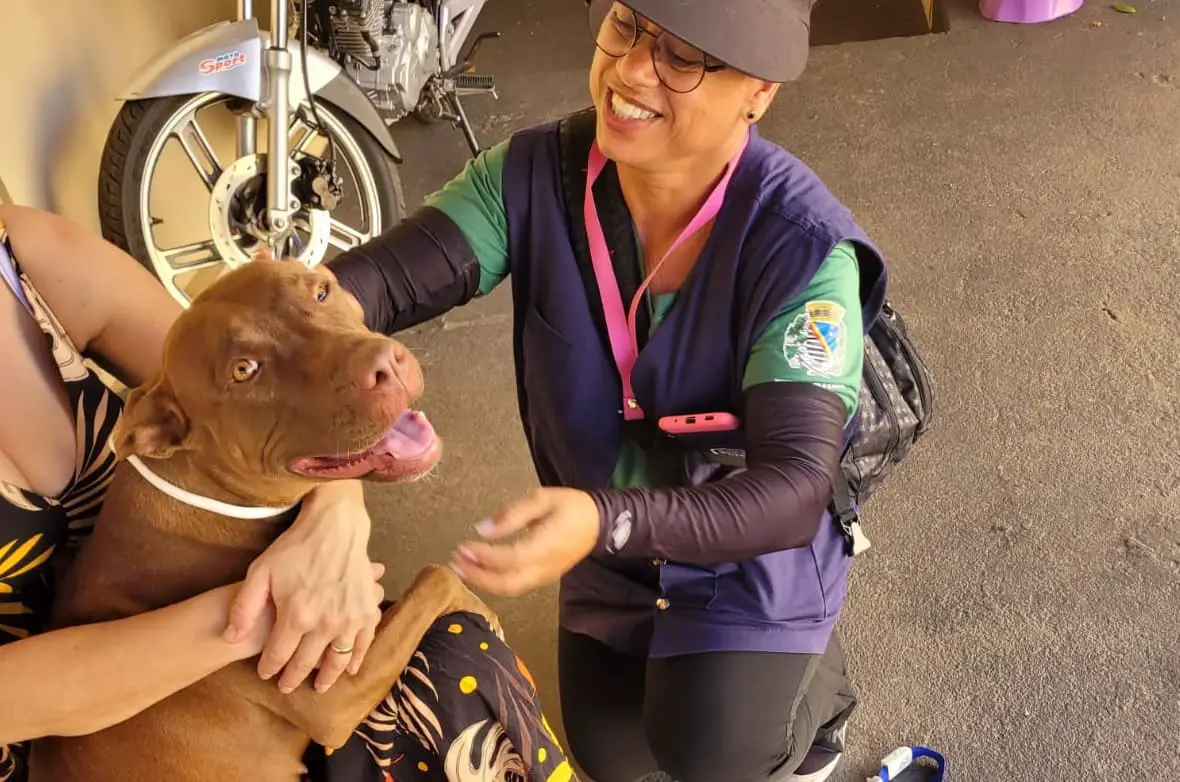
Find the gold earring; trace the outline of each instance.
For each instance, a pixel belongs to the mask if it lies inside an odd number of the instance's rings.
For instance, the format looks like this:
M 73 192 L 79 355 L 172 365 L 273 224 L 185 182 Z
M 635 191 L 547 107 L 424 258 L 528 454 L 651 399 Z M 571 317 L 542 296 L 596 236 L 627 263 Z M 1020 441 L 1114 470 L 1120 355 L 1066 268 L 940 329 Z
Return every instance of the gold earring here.
M 746 113 L 747 120 L 752 122 L 757 119 L 757 115 L 755 111 L 751 110 Z

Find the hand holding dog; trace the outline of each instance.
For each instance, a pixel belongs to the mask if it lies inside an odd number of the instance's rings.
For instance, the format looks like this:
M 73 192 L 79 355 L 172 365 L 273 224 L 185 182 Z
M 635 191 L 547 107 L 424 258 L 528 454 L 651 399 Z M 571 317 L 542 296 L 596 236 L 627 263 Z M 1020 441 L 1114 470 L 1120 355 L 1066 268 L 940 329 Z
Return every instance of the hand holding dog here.
M 316 489 L 305 501 L 298 518 L 250 567 L 245 581 L 231 609 L 226 638 L 231 641 L 249 634 L 270 601 L 275 605 L 276 620 L 259 660 L 258 674 L 266 680 L 283 671 L 277 686 L 284 692 L 292 691 L 318 666 L 315 687 L 320 693 L 331 687 L 345 670 L 356 674 L 374 637 L 384 593 L 379 581 L 385 567 L 370 562 L 367 551 L 370 522 L 360 488 L 329 484 Z M 351 651 L 342 654 L 331 650 L 333 646 Z
M 584 491 L 565 488 L 538 488 L 524 497 L 506 504 L 495 514 L 475 527 L 485 541 L 465 543 L 459 546 L 450 567 L 467 582 L 496 595 L 517 596 L 555 582 L 591 553 L 598 541 L 601 527 L 599 510 L 592 497 Z M 510 542 L 504 539 L 517 532 L 525 533 L 519 538 Z

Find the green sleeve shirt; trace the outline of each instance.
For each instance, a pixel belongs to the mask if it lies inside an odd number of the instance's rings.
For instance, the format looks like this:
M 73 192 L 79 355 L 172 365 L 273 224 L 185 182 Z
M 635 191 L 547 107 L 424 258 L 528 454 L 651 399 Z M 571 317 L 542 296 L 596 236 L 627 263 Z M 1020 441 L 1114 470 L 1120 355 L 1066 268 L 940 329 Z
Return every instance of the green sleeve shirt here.
M 507 277 L 509 268 L 507 219 L 503 199 L 502 177 L 509 142 L 506 140 L 480 153 L 467 163 L 461 173 L 442 188 L 425 199 L 425 204 L 440 210 L 460 227 L 475 253 L 481 269 L 478 295 L 486 295 Z
M 840 242 L 833 249 L 803 292 L 788 304 L 767 326 L 751 350 L 743 378 L 743 389 L 764 382 L 811 382 L 836 393 L 845 403 L 849 421 L 856 412 L 862 376 L 864 341 L 858 262 L 854 246 L 848 242 Z
M 807 287 L 770 322 L 752 348 L 743 374 L 743 388 L 766 382 L 803 382 L 816 384 L 837 394 L 845 402 L 849 421 L 856 412 L 862 375 L 864 341 L 856 250 L 851 243 L 841 242 L 833 249 Z M 426 204 L 444 212 L 461 228 L 476 254 L 481 270 L 479 295 L 486 295 L 507 277 L 509 267 L 507 219 L 503 201 L 502 177 L 508 142 L 504 141 L 470 160 L 459 175 L 426 199 Z M 629 443 L 625 445 L 611 483 L 616 489 L 646 486 L 643 452 Z M 675 292 L 651 299 L 653 331 L 675 301 Z

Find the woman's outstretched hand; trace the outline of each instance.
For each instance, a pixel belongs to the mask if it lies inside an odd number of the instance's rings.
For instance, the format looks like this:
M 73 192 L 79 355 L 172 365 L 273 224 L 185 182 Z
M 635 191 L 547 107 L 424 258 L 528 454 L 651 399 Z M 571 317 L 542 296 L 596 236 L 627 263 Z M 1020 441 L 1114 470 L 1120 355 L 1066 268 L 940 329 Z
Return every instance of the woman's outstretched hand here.
M 492 516 L 475 526 L 483 540 L 464 543 L 459 546 L 451 564 L 452 569 L 467 582 L 490 593 L 503 596 L 518 596 L 537 588 L 554 583 L 593 551 L 600 536 L 600 514 L 594 499 L 584 491 L 565 488 L 538 488 L 524 497 L 508 503 Z M 506 540 L 516 533 L 523 533 L 513 540 Z

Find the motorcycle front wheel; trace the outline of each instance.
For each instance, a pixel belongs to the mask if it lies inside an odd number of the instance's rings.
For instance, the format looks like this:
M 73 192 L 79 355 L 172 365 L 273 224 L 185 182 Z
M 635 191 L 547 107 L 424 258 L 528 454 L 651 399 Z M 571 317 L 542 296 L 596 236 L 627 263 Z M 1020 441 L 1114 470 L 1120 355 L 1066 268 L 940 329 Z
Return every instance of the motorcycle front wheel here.
M 248 260 L 265 242 L 265 152 L 237 158 L 233 110 L 242 111 L 239 100 L 218 92 L 125 102 L 111 127 L 102 156 L 98 193 L 99 219 L 103 236 L 130 254 L 155 275 L 172 296 L 185 307 L 218 276 Z M 314 115 L 304 107 L 293 115 L 288 139 L 291 160 L 314 174 L 320 162 L 329 158 L 342 183 L 338 204 L 328 212 L 301 202 L 292 222 L 296 226 L 292 257 L 311 267 L 384 232 L 403 217 L 405 209 L 402 187 L 396 168 L 377 140 L 347 114 L 320 102 Z M 265 120 L 259 120 L 257 136 L 260 148 L 266 144 Z M 177 217 L 161 217 L 170 207 Z M 305 181 L 299 193 L 312 192 Z

